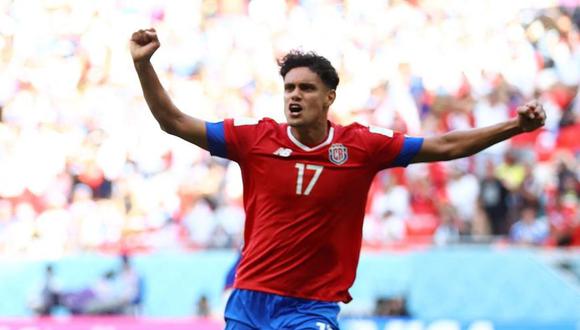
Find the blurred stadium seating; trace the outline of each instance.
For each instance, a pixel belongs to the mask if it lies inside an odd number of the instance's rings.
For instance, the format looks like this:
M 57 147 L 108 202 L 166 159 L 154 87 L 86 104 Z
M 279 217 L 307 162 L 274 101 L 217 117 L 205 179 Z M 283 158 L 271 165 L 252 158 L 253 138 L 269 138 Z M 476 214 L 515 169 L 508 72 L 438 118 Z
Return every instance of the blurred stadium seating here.
M 446 317 L 466 328 L 490 329 L 468 323 L 481 318 L 493 322 L 522 323 L 526 327 L 573 329 L 580 316 L 578 247 L 580 243 L 579 181 L 580 129 L 580 4 L 575 0 L 500 1 L 420 0 L 248 0 L 142 1 L 0 0 L 0 319 L 31 316 L 27 303 L 48 262 L 54 262 L 59 280 L 72 289 L 83 287 L 109 269 L 119 254 L 130 253 L 147 282 L 141 317 L 182 317 L 194 314 L 196 299 L 206 293 L 217 320 L 222 307 L 220 282 L 241 243 L 243 216 L 239 168 L 163 133 L 146 109 L 126 46 L 133 30 L 150 26 L 157 28 L 163 45 L 153 61 L 176 104 L 185 112 L 210 121 L 236 116 L 283 118 L 280 105 L 282 90 L 275 60 L 292 48 L 312 49 L 331 59 L 342 77 L 331 116 L 338 123 L 355 121 L 398 129 L 410 135 L 426 135 L 489 124 L 509 118 L 523 101 L 538 98 L 550 116 L 543 131 L 522 135 L 468 159 L 392 170 L 378 175 L 370 195 L 364 231 L 364 250 L 351 304 L 344 306 L 344 317 L 366 316 L 346 329 L 406 329 L 414 326 L 369 319 L 378 298 L 405 295 L 411 315 L 427 323 Z M 517 224 L 525 206 L 534 206 L 533 238 Z

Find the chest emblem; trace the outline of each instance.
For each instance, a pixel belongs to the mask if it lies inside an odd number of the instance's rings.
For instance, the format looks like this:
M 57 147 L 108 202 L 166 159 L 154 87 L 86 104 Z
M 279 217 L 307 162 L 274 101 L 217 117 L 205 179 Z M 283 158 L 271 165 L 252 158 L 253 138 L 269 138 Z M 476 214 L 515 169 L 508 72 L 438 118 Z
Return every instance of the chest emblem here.
M 276 150 L 273 154 L 281 157 L 288 157 L 291 155 L 292 151 L 291 149 L 280 147 L 280 148 Z
M 348 149 L 342 144 L 332 144 L 329 149 L 329 160 L 333 163 L 337 165 L 341 165 L 345 163 L 348 159 Z

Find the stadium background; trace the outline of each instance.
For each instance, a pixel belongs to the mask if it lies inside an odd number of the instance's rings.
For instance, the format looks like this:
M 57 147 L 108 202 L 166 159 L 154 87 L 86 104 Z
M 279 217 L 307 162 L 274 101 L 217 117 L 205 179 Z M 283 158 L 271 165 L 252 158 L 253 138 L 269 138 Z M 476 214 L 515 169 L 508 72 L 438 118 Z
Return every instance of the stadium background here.
M 126 45 L 133 30 L 154 26 L 163 45 L 152 60 L 176 104 L 187 113 L 213 122 L 225 117 L 271 117 L 282 121 L 282 90 L 275 59 L 294 47 L 316 51 L 332 60 L 342 80 L 330 115 L 337 123 L 355 121 L 403 130 L 410 135 L 425 135 L 494 123 L 512 116 L 517 105 L 532 97 L 541 100 L 549 116 L 544 130 L 520 136 L 467 159 L 385 172 L 378 176 L 371 192 L 364 231 L 364 245 L 352 303 L 342 306 L 343 329 L 578 329 L 580 325 L 580 276 L 579 161 L 580 4 L 574 0 L 501 1 L 497 0 L 447 1 L 309 0 L 132 1 L 0 0 L 0 329 L 40 328 L 45 329 L 138 329 L 157 328 L 220 329 L 224 300 L 223 283 L 241 242 L 243 219 L 239 174 L 235 164 L 211 157 L 187 143 L 163 133 L 146 108 Z M 47 264 L 54 265 L 54 286 L 69 293 L 97 286 L 103 273 L 120 267 L 119 255 L 129 255 L 140 284 L 135 288 L 143 297 L 120 315 L 71 318 L 68 308 L 55 308 L 56 321 L 36 316 Z M 120 278 L 114 282 L 113 296 L 130 286 Z

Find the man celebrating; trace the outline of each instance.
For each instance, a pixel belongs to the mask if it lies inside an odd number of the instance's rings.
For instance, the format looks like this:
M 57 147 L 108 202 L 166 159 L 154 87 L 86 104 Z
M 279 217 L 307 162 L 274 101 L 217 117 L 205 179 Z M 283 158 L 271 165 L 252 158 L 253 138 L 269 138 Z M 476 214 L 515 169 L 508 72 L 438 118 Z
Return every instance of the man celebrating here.
M 267 118 L 257 121 L 226 119 L 217 123 L 209 123 L 186 115 L 173 104 L 160 82 L 149 59 L 160 46 L 155 29 L 135 31 L 130 40 L 130 50 L 148 107 L 164 131 L 193 143 L 214 155 L 236 161 L 240 166 L 243 179 L 246 218 L 242 256 L 231 295 L 225 310 L 226 329 L 304 329 L 323 330 L 338 329 L 338 303 L 352 300 L 348 292 L 354 281 L 361 245 L 364 209 L 371 182 L 378 171 L 391 167 L 406 166 L 412 163 L 449 160 L 469 156 L 520 133 L 537 129 L 544 124 L 545 114 L 540 104 L 531 102 L 518 108 L 518 117 L 496 125 L 424 138 L 412 137 L 385 128 L 369 127 L 355 123 L 345 127 L 328 121 L 328 111 L 335 99 L 339 76 L 329 61 L 313 53 L 291 52 L 280 61 L 280 73 L 284 82 L 284 113 L 288 123 L 281 124 Z

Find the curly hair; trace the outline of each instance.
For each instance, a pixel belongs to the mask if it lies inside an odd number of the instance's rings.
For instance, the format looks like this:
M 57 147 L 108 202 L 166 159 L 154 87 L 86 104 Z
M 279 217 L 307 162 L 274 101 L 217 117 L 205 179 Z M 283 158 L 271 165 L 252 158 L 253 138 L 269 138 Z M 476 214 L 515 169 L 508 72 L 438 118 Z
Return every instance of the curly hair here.
M 279 74 L 284 78 L 290 70 L 299 67 L 306 67 L 318 75 L 326 86 L 331 89 L 336 89 L 339 82 L 339 78 L 337 72 L 328 59 L 313 52 L 304 52 L 297 50 L 292 50 L 277 62 L 280 68 Z

